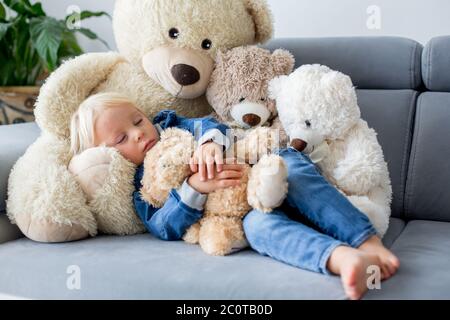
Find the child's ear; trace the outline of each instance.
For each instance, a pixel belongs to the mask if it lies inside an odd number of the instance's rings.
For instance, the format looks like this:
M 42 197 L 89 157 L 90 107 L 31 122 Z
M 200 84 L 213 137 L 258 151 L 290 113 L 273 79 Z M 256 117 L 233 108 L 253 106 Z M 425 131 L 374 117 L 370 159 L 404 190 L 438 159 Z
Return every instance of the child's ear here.
M 271 80 L 269 83 L 268 91 L 270 99 L 275 100 L 280 96 L 283 86 L 285 82 L 288 78 L 288 76 L 284 75 L 285 76 L 280 76 Z
M 295 59 L 293 55 L 288 51 L 283 49 L 279 49 L 274 51 L 272 55 L 272 62 L 274 69 L 278 76 L 279 75 L 289 75 L 293 71 L 295 64 Z

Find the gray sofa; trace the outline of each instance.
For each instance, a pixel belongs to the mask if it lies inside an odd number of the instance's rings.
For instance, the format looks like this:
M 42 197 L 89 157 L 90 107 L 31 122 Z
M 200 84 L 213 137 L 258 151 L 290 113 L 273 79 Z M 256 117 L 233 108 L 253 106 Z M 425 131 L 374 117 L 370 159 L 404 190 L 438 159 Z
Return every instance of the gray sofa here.
M 365 299 L 450 299 L 450 149 L 450 37 L 434 38 L 425 47 L 407 38 L 365 38 L 277 39 L 267 46 L 272 49 L 283 47 L 295 53 L 297 64 L 321 63 L 350 75 L 358 89 L 359 101 L 364 118 L 377 130 L 389 165 L 394 191 L 391 226 L 384 241 L 401 259 L 402 265 L 398 275 L 382 284 L 382 289 L 368 292 Z M 206 256 L 198 247 L 179 242 L 161 242 L 148 234 L 126 237 L 101 236 L 84 241 L 60 244 L 40 244 L 21 237 L 20 232 L 9 223 L 4 212 L 8 173 L 15 161 L 38 136 L 39 130 L 34 124 L 0 127 L 0 213 L 0 280 L 0 295 L 25 298 L 52 299 L 286 299 L 345 299 L 339 278 L 310 273 L 261 256 L 250 250 L 222 258 Z M 74 276 L 79 276 L 81 288 L 75 290 L 71 285 Z

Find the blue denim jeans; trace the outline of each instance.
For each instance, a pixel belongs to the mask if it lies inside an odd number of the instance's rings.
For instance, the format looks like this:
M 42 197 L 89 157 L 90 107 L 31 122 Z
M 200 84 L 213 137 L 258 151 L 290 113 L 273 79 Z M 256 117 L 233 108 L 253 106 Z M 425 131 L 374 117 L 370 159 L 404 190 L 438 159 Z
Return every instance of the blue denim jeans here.
M 325 274 L 329 274 L 327 263 L 333 251 L 339 246 L 349 246 L 357 248 L 376 233 L 376 231 L 366 216 L 352 205 L 338 190 L 328 183 L 308 157 L 294 149 L 290 148 L 281 150 L 277 153 L 285 160 L 288 170 L 288 178 L 289 186 L 287 199 L 283 205 L 271 213 L 267 214 L 254 210 L 248 214 L 244 220 L 244 230 L 251 247 L 259 253 L 296 267 Z

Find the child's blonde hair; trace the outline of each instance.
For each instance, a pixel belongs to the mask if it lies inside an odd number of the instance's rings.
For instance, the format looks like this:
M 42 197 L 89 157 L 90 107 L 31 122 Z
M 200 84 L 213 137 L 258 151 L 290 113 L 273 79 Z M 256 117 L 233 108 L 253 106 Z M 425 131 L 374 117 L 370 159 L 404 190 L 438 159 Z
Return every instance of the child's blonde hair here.
M 118 93 L 108 92 L 94 95 L 85 100 L 80 106 L 76 113 L 72 116 L 70 129 L 71 133 L 71 151 L 73 155 L 79 154 L 90 148 L 94 147 L 94 132 L 95 122 L 99 114 L 100 113 L 110 108 L 126 104 L 135 106 L 135 103 L 127 97 Z

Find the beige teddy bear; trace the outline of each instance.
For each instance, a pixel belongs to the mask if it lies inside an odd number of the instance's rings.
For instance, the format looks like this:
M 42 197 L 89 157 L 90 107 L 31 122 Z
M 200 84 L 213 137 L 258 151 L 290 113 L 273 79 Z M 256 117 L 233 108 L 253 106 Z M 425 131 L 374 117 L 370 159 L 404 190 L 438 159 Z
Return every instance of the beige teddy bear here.
M 27 237 L 36 241 L 57 242 L 82 239 L 100 232 L 123 235 L 143 232 L 144 228 L 134 212 L 131 198 L 134 167 L 113 150 L 99 150 L 100 156 L 86 155 L 82 156 L 76 173 L 79 177 L 97 166 L 102 173 L 93 198 L 89 201 L 68 166 L 73 156 L 70 152 L 69 133 L 70 119 L 82 101 L 93 93 L 112 91 L 128 95 L 150 119 L 163 109 L 172 109 L 187 117 L 199 117 L 211 112 L 204 96 L 214 64 L 216 52 L 248 44 L 263 43 L 272 36 L 272 24 L 271 15 L 265 0 L 117 0 L 113 20 L 115 37 L 120 53 L 102 53 L 88 54 L 67 62 L 51 76 L 43 87 L 37 103 L 36 118 L 43 134 L 28 150 L 15 166 L 10 176 L 7 209 L 11 221 L 16 223 Z
M 248 202 L 247 189 L 258 186 L 266 190 L 272 188 L 283 191 L 281 198 L 273 207 L 262 207 L 264 211 L 269 212 L 280 204 L 287 192 L 287 172 L 285 164 L 281 158 L 273 155 L 267 155 L 252 169 L 246 164 L 242 184 L 236 187 L 218 190 L 208 195 L 203 217 L 200 221 L 189 228 L 183 238 L 187 242 L 193 244 L 199 244 L 207 254 L 223 256 L 244 248 L 248 245 L 243 229 L 242 220 L 251 209 Z M 141 193 L 143 199 L 156 208 L 162 208 L 172 189 L 178 189 L 191 173 L 189 165 L 189 161 L 197 147 L 193 136 L 188 132 L 175 128 L 171 128 L 162 132 L 160 140 L 147 154 L 145 159 Z M 266 179 L 264 175 L 271 174 L 274 173 L 272 179 Z M 265 146 L 261 146 L 262 151 Z M 248 174 L 253 170 L 253 174 Z M 253 189 L 253 194 L 257 193 Z
M 250 164 L 257 164 L 261 154 L 270 154 L 273 150 L 284 147 L 288 139 L 278 117 L 275 101 L 269 98 L 268 93 L 269 82 L 276 77 L 291 74 L 296 61 L 289 51 L 279 49 L 272 53 L 256 46 L 242 46 L 217 55 L 216 63 L 207 92 L 207 98 L 214 110 L 219 121 L 228 125 L 233 129 L 233 133 L 239 141 L 236 145 L 236 157 Z M 251 169 L 248 193 L 248 200 L 252 207 L 264 212 L 270 211 L 265 208 L 275 208 L 285 196 L 286 190 L 278 186 L 286 185 L 285 176 L 276 171 L 277 163 L 284 163 L 281 158 L 273 156 L 262 158 L 266 172 L 260 172 L 258 165 Z M 270 160 L 274 162 L 271 170 Z M 252 179 L 253 175 L 260 178 Z
M 279 119 L 275 101 L 269 98 L 268 93 L 269 82 L 276 77 L 290 74 L 293 70 L 296 61 L 290 52 L 280 49 L 273 52 L 254 46 L 244 46 L 235 48 L 224 53 L 219 52 L 216 58 L 216 63 L 207 92 L 207 99 L 217 115 L 218 120 L 228 125 L 234 130 L 234 134 L 240 139 L 246 136 L 256 128 L 264 127 L 274 129 L 279 133 L 280 146 L 284 146 L 287 141 L 287 137 Z

